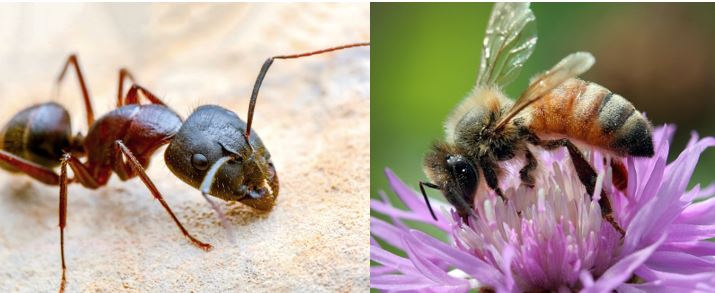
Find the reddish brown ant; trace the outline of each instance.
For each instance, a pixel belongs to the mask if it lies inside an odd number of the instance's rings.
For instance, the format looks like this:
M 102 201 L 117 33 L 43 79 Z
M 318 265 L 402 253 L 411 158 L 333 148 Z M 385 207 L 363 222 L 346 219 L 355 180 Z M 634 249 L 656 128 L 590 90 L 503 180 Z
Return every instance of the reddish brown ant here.
M 207 251 L 213 247 L 191 236 L 179 221 L 145 171 L 154 152 L 163 145 L 169 144 L 164 154 L 165 163 L 177 177 L 200 191 L 226 224 L 225 220 L 218 207 L 208 198 L 207 194 L 229 201 L 237 201 L 259 210 L 271 210 L 279 191 L 278 177 L 268 151 L 257 134 L 250 132 L 259 89 L 268 70 L 275 59 L 293 59 L 360 46 L 369 46 L 369 43 L 357 43 L 301 54 L 276 56 L 265 60 L 252 90 L 246 123 L 230 110 L 214 105 L 206 105 L 198 108 L 184 121 L 156 96 L 142 86 L 134 84 L 123 98 L 124 79 L 135 80 L 127 70 L 120 70 L 116 109 L 95 120 L 89 94 L 76 55 L 71 55 L 67 60 L 56 82 L 59 86 L 70 66 L 75 69 L 84 101 L 89 129 L 86 137 L 72 134 L 70 118 L 66 109 L 57 103 L 50 102 L 29 107 L 16 114 L 0 133 L 0 167 L 13 172 L 21 172 L 43 183 L 60 186 L 59 217 L 62 275 L 59 292 L 64 291 L 66 281 L 64 251 L 64 233 L 67 211 L 67 183 L 78 183 L 90 189 L 96 189 L 106 184 L 114 172 L 124 181 L 138 176 L 164 208 L 181 231 L 196 246 Z M 150 104 L 139 104 L 140 95 L 148 100 Z M 68 179 L 67 166 L 72 169 L 74 176 Z M 52 170 L 59 165 L 61 170 L 59 175 Z M 87 156 L 85 163 L 78 159 Z

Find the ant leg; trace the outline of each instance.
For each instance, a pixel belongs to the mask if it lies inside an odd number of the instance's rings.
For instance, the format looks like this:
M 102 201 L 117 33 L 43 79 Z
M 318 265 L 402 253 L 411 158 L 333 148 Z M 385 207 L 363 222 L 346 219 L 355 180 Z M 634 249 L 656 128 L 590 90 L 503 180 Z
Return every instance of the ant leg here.
M 531 188 L 534 188 L 535 184 L 535 180 L 532 173 L 537 167 L 538 163 L 533 154 L 527 149 L 525 155 L 527 162 L 525 166 L 520 170 L 520 176 L 522 183 Z
M 123 155 L 121 151 L 118 150 L 113 152 L 114 154 L 114 162 L 117 162 L 118 168 L 114 168 L 114 171 L 122 181 L 125 181 L 135 176 L 132 167 L 125 163 L 122 157 Z
M 120 140 L 116 140 L 115 143 L 126 157 L 128 162 L 153 195 L 161 204 L 168 213 L 184 235 L 195 245 L 200 248 L 207 251 L 213 247 L 210 244 L 201 242 L 189 234 L 187 230 L 183 226 L 165 201 L 161 194 L 146 173 L 144 169 L 128 147 Z
M 60 186 L 59 209 L 59 226 L 60 230 L 61 262 L 61 271 L 62 269 L 60 287 L 59 291 L 64 292 L 66 281 L 66 269 L 64 249 L 64 229 L 66 226 L 67 204 L 67 185 L 68 181 L 67 174 L 67 168 L 68 160 L 71 155 L 65 154 L 61 161 Z
M 21 172 L 43 183 L 50 185 L 58 185 L 60 182 L 60 178 L 53 170 L 12 154 L 3 150 L 0 150 L 0 161 L 9 165 Z
M 556 139 L 558 140 L 541 141 L 540 145 L 549 150 L 562 146 L 566 147 L 572 160 L 575 169 L 580 180 L 584 185 L 589 195 L 593 197 L 597 175 L 593 167 L 586 160 L 583 155 L 574 144 L 567 139 Z M 601 208 L 602 216 L 623 236 L 625 232 L 620 226 L 615 219 L 610 202 L 602 188 L 599 203 Z
M 67 184 L 73 182 L 79 182 L 84 186 L 90 188 L 97 188 L 105 183 L 99 182 L 92 175 L 88 168 L 70 153 L 65 153 L 61 160 L 61 169 L 59 182 L 60 188 L 59 219 L 61 252 L 62 270 L 62 275 L 60 292 L 64 291 L 66 280 L 66 269 L 64 253 L 64 229 L 66 226 L 67 204 Z M 67 165 L 73 170 L 74 178 L 71 182 L 67 177 Z
M 498 182 L 497 169 L 498 167 L 496 163 L 489 159 L 484 157 L 480 159 L 479 164 L 483 172 L 486 181 L 488 186 L 496 192 L 502 199 L 506 201 L 506 199 L 502 191 L 499 186 Z
M 366 42 L 364 43 L 357 43 L 334 47 L 321 50 L 298 54 L 274 56 L 269 58 L 264 62 L 255 82 L 250 100 L 245 135 L 246 141 L 250 136 L 250 134 L 254 111 L 259 91 L 266 74 L 275 59 L 293 59 L 315 55 L 350 48 L 370 45 L 370 43 Z
M 165 105 L 166 104 L 148 90 L 141 86 L 134 84 L 128 92 L 124 102 L 125 105 L 134 104 L 139 104 L 138 98 L 140 93 L 146 98 L 153 104 Z
M 82 93 L 85 105 L 87 118 L 88 127 L 92 125 L 94 121 L 94 115 L 92 106 L 90 100 L 90 95 L 84 80 L 82 72 L 79 66 L 78 58 L 75 54 L 71 54 L 68 58 L 56 82 L 57 86 L 60 85 L 70 65 L 72 65 L 75 69 Z
M 121 68 L 119 72 L 118 88 L 117 99 L 117 108 L 121 107 L 124 105 L 123 100 L 124 94 L 123 96 L 124 83 L 124 79 L 128 79 L 133 83 L 135 82 L 133 76 L 127 69 L 123 68 Z
M 97 181 L 93 176 L 90 171 L 79 159 L 75 157 L 70 154 L 65 154 L 62 160 L 67 162 L 72 170 L 74 175 L 74 180 L 78 181 L 84 186 L 88 188 L 95 189 L 105 184 Z

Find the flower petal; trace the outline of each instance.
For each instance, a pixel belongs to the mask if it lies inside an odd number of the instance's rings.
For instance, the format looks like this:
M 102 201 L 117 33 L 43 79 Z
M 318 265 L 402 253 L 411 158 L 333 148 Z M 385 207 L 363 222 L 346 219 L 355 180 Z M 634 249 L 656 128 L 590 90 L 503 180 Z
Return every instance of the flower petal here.
M 683 211 L 679 217 L 679 222 L 687 224 L 715 224 L 715 197 L 712 197 L 703 201 L 692 204 L 683 210 Z
M 401 235 L 405 233 L 400 229 L 384 221 L 377 218 L 371 218 L 370 232 L 374 235 L 385 241 L 389 244 L 402 250 L 406 249 L 402 245 L 402 239 Z
M 395 225 L 400 226 L 404 226 L 405 230 L 408 227 L 398 220 L 411 220 L 425 223 L 433 225 L 436 227 L 446 231 L 450 228 L 446 221 L 435 222 L 431 217 L 425 219 L 424 215 L 421 215 L 412 211 L 408 211 L 399 209 L 392 206 L 388 203 L 376 200 L 371 200 L 371 208 L 372 210 L 386 215 L 390 217 L 395 221 Z
M 377 276 L 371 276 L 370 281 L 370 286 L 377 289 L 388 290 L 397 292 L 404 291 L 418 292 L 421 290 L 429 289 L 429 291 L 434 292 L 435 283 L 424 277 L 416 275 L 381 275 Z M 449 292 L 447 289 L 443 292 Z M 463 292 L 466 290 L 459 290 Z
M 701 225 L 679 224 L 670 224 L 666 230 L 668 234 L 667 242 L 685 242 L 695 240 L 702 240 L 710 238 L 715 237 L 715 225 Z
M 650 257 L 645 263 L 649 268 L 664 272 L 670 272 L 684 274 L 692 274 L 706 272 L 711 272 L 715 271 L 715 259 L 700 257 L 681 252 L 663 251 L 659 251 L 650 256 Z
M 446 244 L 420 231 L 414 230 L 409 232 L 415 242 L 415 246 L 431 254 L 439 257 L 455 267 L 463 271 L 481 283 L 485 284 L 492 287 L 500 287 L 503 282 L 503 277 L 496 268 L 486 263 L 473 255 Z
M 648 201 L 640 210 L 629 225 L 625 241 L 623 252 L 627 255 L 636 248 L 637 244 L 643 241 L 649 241 L 656 237 L 662 233 L 662 227 L 666 227 L 674 221 L 680 214 L 687 204 L 680 201 L 680 197 L 684 192 L 700 155 L 706 148 L 715 146 L 715 138 L 708 137 L 694 143 L 683 151 L 675 161 L 666 167 L 665 176 L 662 184 L 653 200 Z
M 658 246 L 664 241 L 665 237 L 662 237 L 652 244 L 629 255 L 623 258 L 613 265 L 590 287 L 585 288 L 580 292 L 587 293 L 609 292 L 625 282 L 625 281 L 629 279 L 634 270 L 644 263 L 653 253 Z
M 645 277 L 647 282 L 639 284 L 625 284 L 618 289 L 631 287 L 632 288 L 649 292 L 715 292 L 715 273 L 711 272 L 692 274 L 678 274 L 655 271 L 644 266 L 636 270 L 636 274 Z
M 461 279 L 455 278 L 451 276 L 429 260 L 427 258 L 428 253 L 421 251 L 421 247 L 415 244 L 415 242 L 409 234 L 404 234 L 403 237 L 404 246 L 406 247 L 405 252 L 407 253 L 409 258 L 416 268 L 425 276 L 437 284 L 463 286 L 468 286 L 468 281 Z
M 715 255 L 715 242 L 709 241 L 691 241 L 687 242 L 669 243 L 667 242 L 659 247 L 658 251 L 677 251 L 697 256 L 711 256 Z
M 370 259 L 375 262 L 382 264 L 384 267 L 388 267 L 393 268 L 407 275 L 421 275 L 419 272 L 409 260 L 396 255 L 381 248 L 377 247 L 371 246 L 370 251 Z

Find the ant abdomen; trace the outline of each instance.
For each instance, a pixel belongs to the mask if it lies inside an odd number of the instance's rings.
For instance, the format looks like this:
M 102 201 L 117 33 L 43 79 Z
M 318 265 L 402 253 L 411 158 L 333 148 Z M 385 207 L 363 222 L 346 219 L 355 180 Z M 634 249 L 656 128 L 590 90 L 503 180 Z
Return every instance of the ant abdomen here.
M 13 116 L 0 132 L 0 149 L 37 164 L 50 168 L 57 167 L 64 152 L 71 152 L 73 147 L 70 116 L 65 108 L 53 101 L 32 106 L 25 109 Z M 10 171 L 18 171 L 12 166 L 0 161 L 0 167 Z

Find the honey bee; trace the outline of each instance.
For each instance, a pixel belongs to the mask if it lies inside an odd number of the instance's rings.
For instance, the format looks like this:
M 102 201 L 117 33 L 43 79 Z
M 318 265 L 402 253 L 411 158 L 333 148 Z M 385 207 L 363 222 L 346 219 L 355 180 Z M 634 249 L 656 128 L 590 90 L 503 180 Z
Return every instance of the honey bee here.
M 420 188 L 434 217 L 425 192 L 424 186 L 440 190 L 462 218 L 473 215 L 475 197 L 481 177 L 498 196 L 505 198 L 498 184 L 502 170 L 498 162 L 523 157 L 526 163 L 520 171 L 521 182 L 531 188 L 536 184 L 532 173 L 539 163 L 526 145 L 531 145 L 549 150 L 561 147 L 567 148 L 580 181 L 584 184 L 589 195 L 593 196 L 597 173 L 572 140 L 603 150 L 617 157 L 630 156 L 650 157 L 654 155 L 651 124 L 629 101 L 597 84 L 575 78 L 594 65 L 594 58 L 590 53 L 580 52 L 568 55 L 549 70 L 533 78 L 525 91 L 514 103 L 503 93 L 502 88 L 514 79 L 534 49 L 537 40 L 534 15 L 527 3 L 497 3 L 492 12 L 486 32 L 478 77 L 474 89 L 449 116 L 445 124 L 446 141 L 435 143 L 424 159 L 424 171 L 431 182 L 420 182 Z M 603 193 L 599 202 L 603 215 L 619 232 L 624 233 L 613 217 L 608 199 Z M 626 180 L 621 161 L 611 161 L 620 164 L 620 168 L 614 168 L 614 182 Z

